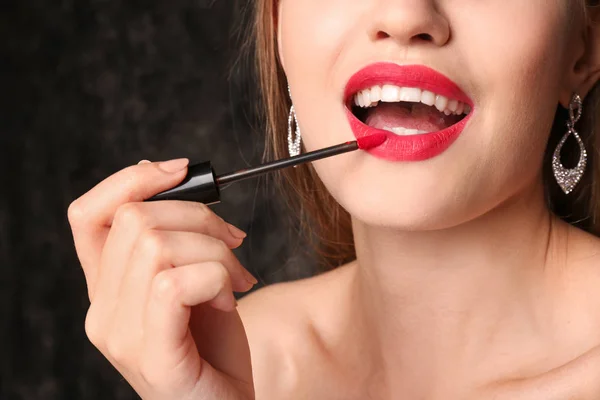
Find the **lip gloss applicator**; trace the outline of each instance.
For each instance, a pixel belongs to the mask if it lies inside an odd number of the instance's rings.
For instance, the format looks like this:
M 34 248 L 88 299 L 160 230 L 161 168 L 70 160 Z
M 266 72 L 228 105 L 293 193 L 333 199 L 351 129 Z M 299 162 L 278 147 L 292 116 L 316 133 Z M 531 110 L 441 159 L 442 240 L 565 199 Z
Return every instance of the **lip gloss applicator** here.
M 382 144 L 387 138 L 385 134 L 375 134 L 370 136 L 366 136 L 359 139 L 292 157 L 266 163 L 261 165 L 216 176 L 210 161 L 204 162 L 190 166 L 186 176 L 180 184 L 173 188 L 158 194 L 145 201 L 171 200 L 179 200 L 200 202 L 206 204 L 212 204 L 220 202 L 220 187 L 224 185 L 261 175 L 273 171 L 337 155 L 357 150 L 368 150 Z

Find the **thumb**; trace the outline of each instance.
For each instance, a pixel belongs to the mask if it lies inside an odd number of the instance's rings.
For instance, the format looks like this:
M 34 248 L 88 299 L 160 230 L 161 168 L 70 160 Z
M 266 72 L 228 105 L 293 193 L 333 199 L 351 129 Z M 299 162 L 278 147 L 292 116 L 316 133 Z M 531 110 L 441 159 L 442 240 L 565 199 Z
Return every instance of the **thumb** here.
M 111 226 L 115 212 L 121 205 L 131 202 L 139 202 L 151 197 L 156 194 L 171 188 L 181 182 L 185 176 L 190 161 L 186 158 L 182 158 L 163 162 L 152 163 L 144 160 L 140 164 L 128 167 L 112 175 L 101 182 L 78 200 L 78 209 L 86 214 L 87 224 L 93 226 Z

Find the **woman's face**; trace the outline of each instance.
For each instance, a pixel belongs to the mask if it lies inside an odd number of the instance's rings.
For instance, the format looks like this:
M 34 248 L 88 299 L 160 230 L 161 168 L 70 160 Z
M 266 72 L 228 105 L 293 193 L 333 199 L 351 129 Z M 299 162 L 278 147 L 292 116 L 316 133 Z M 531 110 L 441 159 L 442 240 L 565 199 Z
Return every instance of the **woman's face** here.
M 567 105 L 571 93 L 578 89 L 570 78 L 583 49 L 580 32 L 574 30 L 583 22 L 574 0 L 281 0 L 279 5 L 278 42 L 282 62 L 287 76 L 306 148 L 312 150 L 354 139 L 355 134 L 345 110 L 354 99 L 345 91 L 372 88 L 371 97 L 385 83 L 396 83 L 385 93 L 386 101 L 354 113 L 364 122 L 379 129 L 405 128 L 436 132 L 456 122 L 464 116 L 448 116 L 423 102 L 432 102 L 421 92 L 421 104 L 407 82 L 404 70 L 390 70 L 378 78 L 376 68 L 364 71 L 368 79 L 355 77 L 352 89 L 347 89 L 348 83 L 357 72 L 375 63 L 384 62 L 405 66 L 423 65 L 443 74 L 459 87 L 463 94 L 458 94 L 434 76 L 412 70 L 407 73 L 421 76 L 414 85 L 432 92 L 442 110 L 447 110 L 444 99 L 435 95 L 445 94 L 448 100 L 462 96 L 472 107 L 462 131 L 432 143 L 407 135 L 416 133 L 397 129 L 403 138 L 393 137 L 388 142 L 408 150 L 376 156 L 362 152 L 354 152 L 320 161 L 314 165 L 319 175 L 336 200 L 357 219 L 370 224 L 407 229 L 437 229 L 460 224 L 481 215 L 539 182 L 543 155 L 557 105 Z M 400 104 L 394 93 L 403 93 L 409 101 Z

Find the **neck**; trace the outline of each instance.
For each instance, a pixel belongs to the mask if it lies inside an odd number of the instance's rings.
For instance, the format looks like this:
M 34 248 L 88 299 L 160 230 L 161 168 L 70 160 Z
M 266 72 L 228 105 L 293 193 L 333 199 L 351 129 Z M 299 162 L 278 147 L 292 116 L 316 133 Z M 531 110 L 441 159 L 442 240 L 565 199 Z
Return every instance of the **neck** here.
M 545 205 L 543 191 L 540 187 L 500 206 L 489 213 L 467 223 L 444 230 L 412 232 L 369 226 L 354 219 L 353 224 L 357 252 L 356 275 L 353 281 L 355 308 L 359 318 L 364 318 L 366 333 L 380 349 L 382 358 L 392 363 L 408 364 L 416 370 L 416 363 L 427 363 L 447 372 L 458 359 L 475 358 L 485 352 L 492 342 L 507 339 L 501 332 L 510 332 L 511 328 L 526 325 L 530 328 L 541 319 L 538 299 L 542 298 L 550 263 L 557 263 L 552 248 L 558 247 L 558 225 Z M 427 375 L 420 371 L 419 376 Z

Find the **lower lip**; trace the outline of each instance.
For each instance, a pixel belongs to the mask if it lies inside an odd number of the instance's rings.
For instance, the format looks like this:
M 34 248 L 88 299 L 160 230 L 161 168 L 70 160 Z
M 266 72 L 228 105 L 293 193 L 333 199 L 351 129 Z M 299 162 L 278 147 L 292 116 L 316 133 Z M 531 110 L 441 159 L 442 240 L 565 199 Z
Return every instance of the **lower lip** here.
M 385 130 L 378 129 L 368 126 L 355 117 L 347 107 L 346 112 L 355 137 L 359 138 L 376 134 L 385 134 L 387 139 L 383 144 L 377 147 L 367 150 L 373 156 L 390 161 L 421 161 L 429 159 L 439 155 L 449 148 L 462 132 L 471 116 L 472 112 L 459 122 L 443 130 L 424 134 L 401 136 Z

